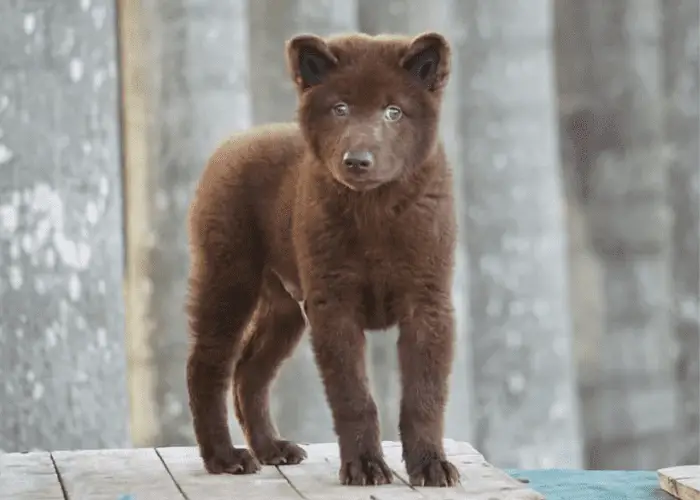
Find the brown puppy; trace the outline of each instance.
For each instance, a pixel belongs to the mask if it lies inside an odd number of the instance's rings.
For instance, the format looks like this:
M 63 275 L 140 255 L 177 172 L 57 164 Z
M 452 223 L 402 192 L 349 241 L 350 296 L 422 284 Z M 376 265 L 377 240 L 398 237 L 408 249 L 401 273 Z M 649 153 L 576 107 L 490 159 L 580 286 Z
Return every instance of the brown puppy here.
M 377 408 L 368 388 L 364 361 L 365 329 L 382 329 L 398 323 L 400 330 L 398 346 L 403 392 L 400 413 L 400 431 L 407 471 L 413 484 L 442 486 L 455 484 L 460 474 L 444 455 L 442 441 L 448 377 L 453 355 L 453 312 L 451 290 L 456 227 L 450 172 L 437 132 L 443 91 L 449 76 L 450 50 L 447 41 L 438 33 L 425 33 L 414 38 L 354 34 L 325 39 L 302 34 L 287 42 L 288 63 L 299 94 L 298 124 L 271 124 L 235 136 L 217 149 L 204 170 L 189 215 L 191 254 L 188 311 L 193 344 L 187 367 L 190 402 L 196 436 L 206 469 L 213 473 L 249 473 L 258 470 L 259 464 L 297 464 L 306 456 L 302 448 L 280 438 L 270 417 L 268 391 L 279 367 L 297 345 L 305 325 L 301 304 L 310 325 L 313 349 L 332 412 L 341 454 L 340 480 L 345 484 L 382 484 L 393 480 L 381 452 Z M 236 415 L 252 452 L 233 448 L 227 425 L 225 394 L 233 373 Z

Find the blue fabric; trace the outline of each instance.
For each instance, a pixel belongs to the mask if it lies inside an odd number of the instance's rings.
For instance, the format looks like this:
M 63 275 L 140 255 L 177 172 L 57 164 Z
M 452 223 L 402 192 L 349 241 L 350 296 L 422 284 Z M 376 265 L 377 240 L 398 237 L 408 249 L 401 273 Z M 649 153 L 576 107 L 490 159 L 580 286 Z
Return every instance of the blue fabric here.
M 665 493 L 659 487 L 657 472 L 651 471 L 601 471 L 556 469 L 534 470 L 516 470 L 508 469 L 507 473 L 516 478 L 527 478 L 531 487 L 545 496 L 547 500 L 675 500 L 672 496 Z

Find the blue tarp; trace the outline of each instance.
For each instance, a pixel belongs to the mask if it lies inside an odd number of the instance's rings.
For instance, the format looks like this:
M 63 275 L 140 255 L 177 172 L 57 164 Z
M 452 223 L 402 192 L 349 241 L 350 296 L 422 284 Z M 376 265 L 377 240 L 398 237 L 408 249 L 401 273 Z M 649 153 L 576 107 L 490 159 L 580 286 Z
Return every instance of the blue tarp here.
M 512 477 L 529 479 L 529 484 L 534 489 L 545 495 L 547 500 L 674 500 L 672 496 L 665 493 L 659 488 L 658 477 L 656 471 L 598 471 L 554 469 L 544 470 L 506 470 Z

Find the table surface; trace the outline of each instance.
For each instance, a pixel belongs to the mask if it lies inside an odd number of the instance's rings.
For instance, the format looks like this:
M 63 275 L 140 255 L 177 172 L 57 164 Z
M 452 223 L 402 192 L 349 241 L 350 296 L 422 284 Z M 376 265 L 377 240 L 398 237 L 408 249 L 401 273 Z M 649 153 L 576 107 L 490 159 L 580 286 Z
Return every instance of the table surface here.
M 460 470 L 462 483 L 455 488 L 413 488 L 408 485 L 399 442 L 383 442 L 385 458 L 395 474 L 393 485 L 350 487 L 340 485 L 338 479 L 339 458 L 337 445 L 333 443 L 304 445 L 309 457 L 299 465 L 275 467 L 267 466 L 255 475 L 213 475 L 205 472 L 196 447 L 138 448 L 134 449 L 62 451 L 0 454 L 0 500 L 208 500 L 244 498 L 248 500 L 438 500 L 496 500 L 672 500 L 671 496 L 660 491 L 657 473 L 649 471 L 501 470 L 488 463 L 480 453 L 467 443 L 445 439 L 446 454 Z

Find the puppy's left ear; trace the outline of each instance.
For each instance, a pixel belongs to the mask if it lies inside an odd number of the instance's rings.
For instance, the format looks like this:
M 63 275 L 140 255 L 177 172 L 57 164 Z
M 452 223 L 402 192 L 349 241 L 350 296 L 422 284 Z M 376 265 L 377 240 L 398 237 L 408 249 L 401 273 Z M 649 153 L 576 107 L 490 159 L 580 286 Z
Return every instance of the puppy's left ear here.
M 412 39 L 400 61 L 401 67 L 408 71 L 422 86 L 431 91 L 443 89 L 449 79 L 450 69 L 451 50 L 446 38 L 436 32 L 425 32 Z

